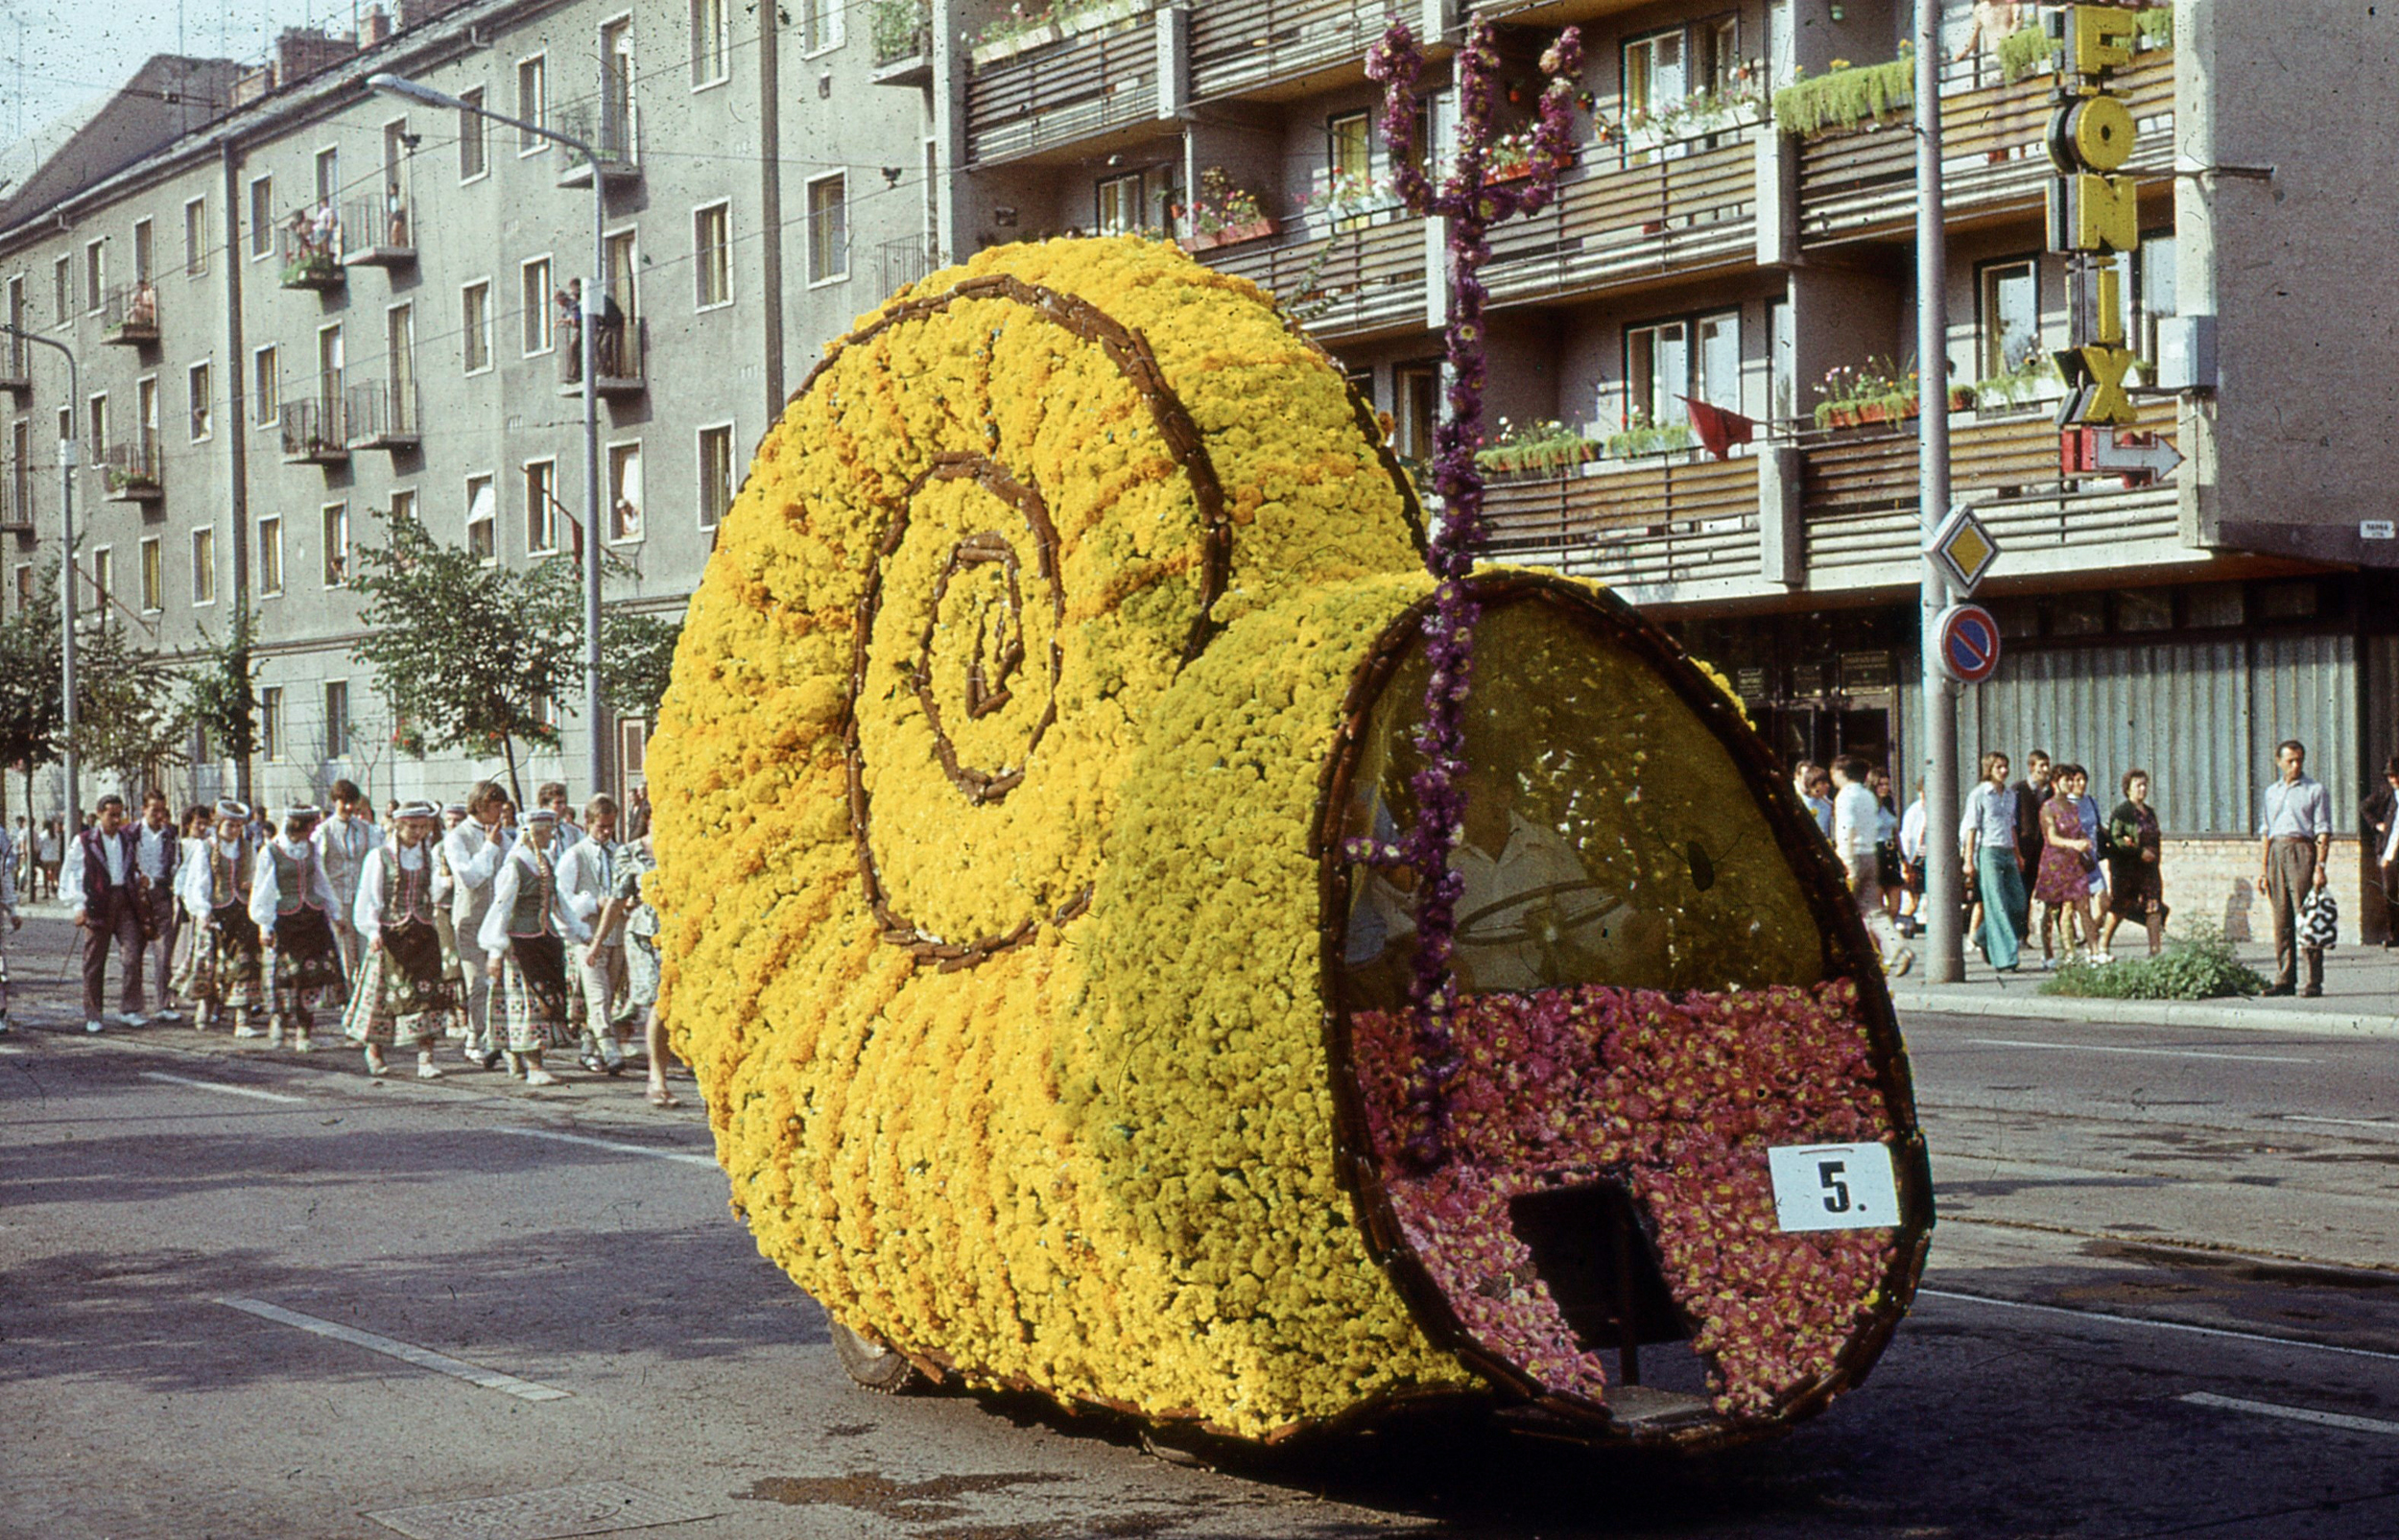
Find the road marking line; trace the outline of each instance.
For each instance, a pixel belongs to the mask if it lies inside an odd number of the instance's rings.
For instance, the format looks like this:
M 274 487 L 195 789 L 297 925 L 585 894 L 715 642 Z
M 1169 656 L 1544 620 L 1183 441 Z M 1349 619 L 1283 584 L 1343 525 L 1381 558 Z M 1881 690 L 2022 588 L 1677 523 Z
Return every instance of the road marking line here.
M 2075 1309 L 1922 1287 L 1916 1291 L 1922 1295 L 2004 1308 L 2251 1342 L 2345 1356 L 2353 1356 L 2399 1363 L 2399 1354 L 2275 1337 L 2263 1334 L 2132 1316 L 2105 1312 Z
M 303 1103 L 306 1098 L 154 1071 L 143 1071 L 141 1075 L 143 1078 L 198 1089 L 276 1102 Z
M 712 1156 L 606 1140 L 551 1130 L 518 1126 L 500 1125 L 493 1131 L 585 1146 L 614 1152 L 645 1156 L 704 1167 L 713 1171 L 720 1169 L 719 1162 Z
M 2306 1124 L 2376 1128 L 2390 1131 L 2399 1131 L 2399 1120 L 2378 1119 L 2350 1119 L 2293 1114 L 2283 1114 L 2282 1121 Z
M 567 1398 L 571 1392 L 486 1368 L 426 1349 L 250 1298 L 234 1296 L 219 1298 L 219 1304 L 323 1337 L 358 1346 L 533 1403 Z
M 2219 1053 L 2197 1050 L 2148 1048 L 1980 1038 L 1966 1039 L 1971 1045 L 2058 1051 L 2287 1064 L 2315 1064 L 2316 1060 L 2303 1057 Z
M 2244 1412 L 2349 1431 L 2399 1435 L 2399 1422 L 2319 1410 L 2193 1391 L 2176 1398 L 2184 1403 Z

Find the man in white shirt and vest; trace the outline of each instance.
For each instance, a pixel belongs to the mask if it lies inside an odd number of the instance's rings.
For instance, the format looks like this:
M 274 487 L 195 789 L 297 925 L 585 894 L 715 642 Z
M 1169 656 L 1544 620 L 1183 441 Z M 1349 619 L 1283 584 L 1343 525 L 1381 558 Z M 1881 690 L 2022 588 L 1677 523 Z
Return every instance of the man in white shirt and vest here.
M 2299 956 L 2304 953 L 2308 982 L 2297 992 L 2312 997 L 2322 995 L 2322 950 L 2298 946 L 2299 908 L 2308 892 L 2327 887 L 2332 817 L 2329 795 L 2321 784 L 2304 773 L 2306 748 L 2296 740 L 2288 740 L 2277 746 L 2276 762 L 2280 774 L 2265 793 L 2259 888 L 2267 894 L 2275 937 L 2277 976 L 2266 995 L 2293 995 Z
M 331 812 L 311 836 L 321 866 L 336 899 L 336 942 L 344 962 L 345 977 L 354 982 L 359 976 L 362 939 L 351 921 L 360 881 L 368 858 L 384 842 L 383 833 L 372 820 L 365 794 L 351 780 L 340 779 L 330 789 Z
M 461 1004 L 467 1033 L 463 1052 L 466 1061 L 496 1069 L 504 1053 L 494 1041 L 489 1016 L 490 993 L 486 958 L 478 937 L 491 902 L 494 880 L 515 839 L 513 805 L 505 790 L 493 781 L 478 783 L 468 800 L 469 816 L 443 836 L 442 852 L 452 884 L 451 908 L 456 948 L 465 974 L 466 993 Z
M 1847 756 L 1835 760 L 1830 771 L 1838 792 L 1834 799 L 1834 848 L 1847 873 L 1855 909 L 1880 952 L 1886 970 L 1893 975 L 1904 975 L 1914 965 L 1914 953 L 1904 944 L 1883 902 L 1879 862 L 1881 806 L 1867 783 L 1871 769 L 1863 758 Z
M 177 938 L 180 928 L 181 910 L 177 898 L 178 870 L 183 848 L 165 794 L 153 788 L 144 797 L 142 817 L 134 829 L 141 901 L 145 910 L 144 963 L 154 969 L 154 992 L 161 1007 L 154 1019 L 170 1023 L 181 1021 L 181 1012 L 175 1007 L 171 985 Z
M 69 843 L 61 870 L 60 895 L 73 923 L 83 930 L 83 987 L 86 1032 L 100 1033 L 106 1021 L 137 1027 L 147 1025 L 141 965 L 145 928 L 140 889 L 136 836 L 128 825 L 124 799 L 112 794 L 100 799 L 96 827 L 80 831 Z M 121 1009 L 114 1016 L 103 1017 L 107 951 L 112 943 L 118 948 L 121 982 Z

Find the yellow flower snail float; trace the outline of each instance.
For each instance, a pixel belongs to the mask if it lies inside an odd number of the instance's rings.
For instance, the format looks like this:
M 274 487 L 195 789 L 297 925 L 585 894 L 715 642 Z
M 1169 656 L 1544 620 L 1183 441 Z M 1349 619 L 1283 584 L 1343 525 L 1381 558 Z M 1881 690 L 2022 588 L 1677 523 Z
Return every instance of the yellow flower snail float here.
M 762 1251 L 825 1306 L 852 1373 L 883 1388 L 922 1378 L 1023 1389 L 1244 1440 L 1274 1440 L 1430 1396 L 1495 1398 L 1594 1438 L 1719 1442 L 1791 1422 L 1860 1380 L 1894 1326 L 1919 1269 L 1932 1211 L 1904 1058 L 1874 958 L 1822 846 L 1725 694 L 1622 604 L 1551 576 L 1485 572 L 1455 966 L 1460 988 L 1447 1155 L 1430 1171 L 1403 1157 L 1395 1131 L 1409 1079 L 1407 871 L 1350 859 L 1410 819 L 1429 596 L 1413 494 L 1342 375 L 1249 284 L 1137 239 L 1005 246 L 902 292 L 833 347 L 763 443 L 691 609 L 652 757 L 667 1020 L 705 1089 L 721 1159 Z M 1784 1228 L 1770 1152 L 1838 1148 L 1866 1228 Z M 1689 1381 L 1661 1388 L 1665 1342 Z

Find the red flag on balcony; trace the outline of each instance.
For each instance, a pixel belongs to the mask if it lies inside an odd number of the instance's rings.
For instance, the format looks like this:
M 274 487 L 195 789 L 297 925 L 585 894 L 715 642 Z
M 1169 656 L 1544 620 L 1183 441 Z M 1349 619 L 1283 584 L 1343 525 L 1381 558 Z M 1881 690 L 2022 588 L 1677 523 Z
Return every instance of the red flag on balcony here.
M 1737 443 L 1746 444 L 1753 442 L 1756 422 L 1745 415 L 1717 407 L 1704 401 L 1685 395 L 1680 398 L 1686 403 L 1691 423 L 1703 447 L 1720 462 L 1727 459 L 1730 446 Z

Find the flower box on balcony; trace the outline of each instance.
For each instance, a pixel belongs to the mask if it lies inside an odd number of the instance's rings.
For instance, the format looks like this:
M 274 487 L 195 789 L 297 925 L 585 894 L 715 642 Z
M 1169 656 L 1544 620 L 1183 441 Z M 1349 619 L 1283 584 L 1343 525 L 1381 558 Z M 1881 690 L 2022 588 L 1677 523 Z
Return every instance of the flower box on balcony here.
M 1280 222 L 1269 216 L 1226 226 L 1212 231 L 1201 231 L 1181 240 L 1185 249 L 1195 252 L 1237 245 L 1276 235 L 1280 230 Z
M 1058 0 L 1047 18 L 1024 26 L 1009 17 L 991 29 L 999 34 L 975 44 L 970 53 L 975 68 L 984 69 L 1069 37 L 1094 31 L 1154 10 L 1159 0 L 1101 0 L 1098 4 L 1077 5 L 1071 0 Z

